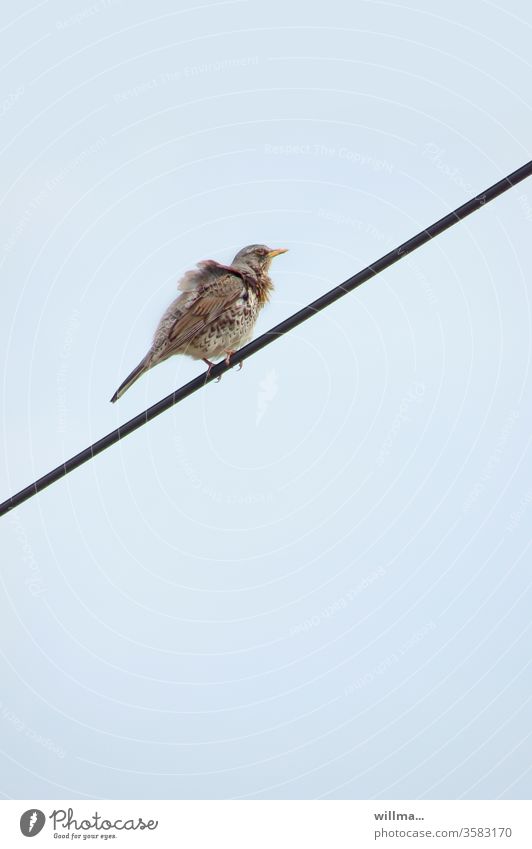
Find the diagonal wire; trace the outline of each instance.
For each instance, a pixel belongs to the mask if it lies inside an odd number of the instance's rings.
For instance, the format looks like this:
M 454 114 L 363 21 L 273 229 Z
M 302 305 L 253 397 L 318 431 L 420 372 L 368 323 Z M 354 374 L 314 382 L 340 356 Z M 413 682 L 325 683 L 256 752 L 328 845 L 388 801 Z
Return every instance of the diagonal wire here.
M 414 236 L 407 241 L 289 317 L 232 355 L 230 366 L 223 361 L 212 368 L 209 375 L 205 373 L 195 378 L 48 473 L 0 504 L 0 516 L 8 512 L 150 421 L 221 375 L 234 365 L 240 363 L 356 288 L 392 265 L 520 182 L 532 175 L 532 160 L 522 166 Z

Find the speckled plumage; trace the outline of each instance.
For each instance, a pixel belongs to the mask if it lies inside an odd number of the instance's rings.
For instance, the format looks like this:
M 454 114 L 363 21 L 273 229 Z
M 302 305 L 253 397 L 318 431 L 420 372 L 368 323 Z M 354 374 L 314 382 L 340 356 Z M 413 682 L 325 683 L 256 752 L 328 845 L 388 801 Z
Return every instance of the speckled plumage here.
M 271 259 L 285 250 L 281 249 L 272 250 L 263 245 L 252 245 L 240 250 L 229 267 L 210 260 L 200 262 L 195 269 L 187 272 L 179 282 L 180 293 L 164 313 L 155 332 L 153 341 L 148 353 L 121 385 L 111 400 L 115 402 L 142 374 L 174 354 L 184 354 L 195 359 L 203 359 L 211 367 L 211 360 L 225 356 L 228 360 L 231 355 L 251 339 L 258 314 L 268 300 L 273 287 L 268 271 Z

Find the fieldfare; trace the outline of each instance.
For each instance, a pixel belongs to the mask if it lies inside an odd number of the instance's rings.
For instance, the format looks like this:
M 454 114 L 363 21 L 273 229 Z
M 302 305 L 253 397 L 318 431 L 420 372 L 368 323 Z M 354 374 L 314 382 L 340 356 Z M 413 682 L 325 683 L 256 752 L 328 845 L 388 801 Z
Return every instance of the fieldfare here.
M 250 245 L 239 251 L 229 267 L 212 260 L 201 261 L 195 269 L 187 272 L 177 286 L 182 292 L 170 305 L 163 315 L 155 332 L 152 344 L 147 354 L 120 386 L 111 399 L 114 404 L 143 373 L 175 354 L 184 354 L 196 359 L 202 359 L 208 366 L 208 372 L 213 367 L 213 360 L 224 356 L 228 365 L 231 355 L 251 339 L 259 312 L 269 299 L 273 286 L 268 271 L 272 259 L 288 249 L 271 249 L 263 245 Z

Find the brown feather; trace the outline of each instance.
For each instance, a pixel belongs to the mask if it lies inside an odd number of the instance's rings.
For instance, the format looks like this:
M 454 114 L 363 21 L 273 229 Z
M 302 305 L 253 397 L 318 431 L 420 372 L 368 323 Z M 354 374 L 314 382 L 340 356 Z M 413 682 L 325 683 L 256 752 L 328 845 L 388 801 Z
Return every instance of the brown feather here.
M 269 301 L 274 288 L 273 284 L 268 274 L 263 274 L 255 279 L 252 285 L 255 290 L 260 307 L 262 307 Z
M 188 312 L 178 318 L 168 334 L 168 338 L 172 351 L 188 343 L 199 333 L 219 317 L 244 294 L 245 286 L 240 276 L 236 277 L 230 272 L 210 281 L 210 285 L 203 290 L 189 308 Z

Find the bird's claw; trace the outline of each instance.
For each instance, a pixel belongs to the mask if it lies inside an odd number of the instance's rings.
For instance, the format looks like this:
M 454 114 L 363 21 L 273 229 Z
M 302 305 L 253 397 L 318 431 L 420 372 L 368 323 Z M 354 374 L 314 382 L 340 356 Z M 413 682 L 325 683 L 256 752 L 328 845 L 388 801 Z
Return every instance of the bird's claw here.
M 203 362 L 207 365 L 206 379 L 208 379 L 210 375 L 212 369 L 215 364 L 206 358 L 203 358 Z M 231 358 L 235 351 L 228 351 L 224 360 L 225 364 L 229 367 L 231 364 Z M 223 375 L 219 375 L 216 379 L 216 382 L 220 382 Z M 243 362 L 238 363 L 238 370 L 242 369 Z
M 228 351 L 227 353 L 226 351 L 225 364 L 228 366 L 232 365 L 231 364 L 231 357 L 234 355 L 235 351 Z M 242 370 L 243 363 L 241 360 L 238 365 L 238 370 Z
M 206 379 L 208 379 L 210 375 L 212 369 L 214 365 L 214 363 L 209 360 L 205 358 L 203 358 L 203 360 L 207 366 Z M 216 380 L 218 383 L 221 379 L 221 374 Z

